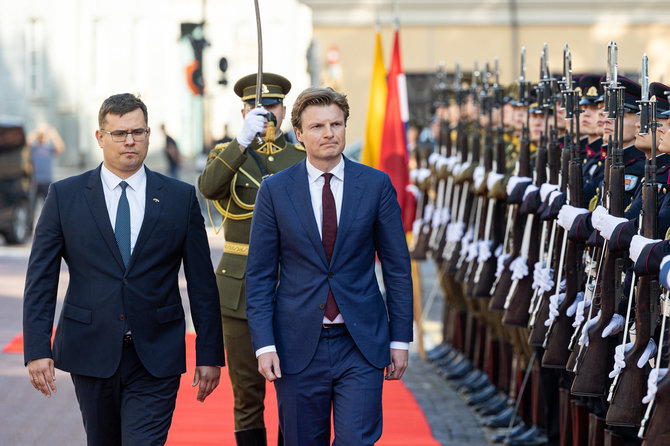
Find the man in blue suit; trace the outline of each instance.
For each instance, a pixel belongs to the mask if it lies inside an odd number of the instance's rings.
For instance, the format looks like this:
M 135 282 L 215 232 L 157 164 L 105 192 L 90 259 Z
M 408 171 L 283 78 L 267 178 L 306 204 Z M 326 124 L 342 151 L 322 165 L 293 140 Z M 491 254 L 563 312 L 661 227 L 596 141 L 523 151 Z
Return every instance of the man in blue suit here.
M 264 180 L 259 190 L 252 222 L 247 270 L 247 313 L 253 343 L 261 374 L 275 383 L 281 427 L 288 445 L 325 445 L 329 443 L 332 405 L 336 445 L 372 445 L 380 438 L 382 430 L 382 388 L 384 379 L 400 379 L 407 368 L 409 343 L 412 339 L 412 287 L 409 256 L 395 191 L 388 175 L 349 160 L 341 155 L 345 145 L 345 128 L 349 112 L 347 97 L 328 88 L 308 88 L 299 95 L 292 109 L 292 125 L 307 154 L 306 160 Z M 386 293 L 386 301 L 380 292 L 375 274 L 375 254 L 381 262 Z
M 24 352 L 32 385 L 48 397 L 56 391 L 54 367 L 70 372 L 81 411 L 89 445 L 159 445 L 165 443 L 174 410 L 180 375 L 185 372 L 185 316 L 179 290 L 178 275 L 182 261 L 187 281 L 191 315 L 196 329 L 196 365 L 193 386 L 199 384 L 197 399 L 203 401 L 217 387 L 224 358 L 221 322 L 217 291 L 204 224 L 193 187 L 149 170 L 144 165 L 150 136 L 146 105 L 132 94 L 118 94 L 105 99 L 100 109 L 96 137 L 103 152 L 103 163 L 96 169 L 52 184 L 36 228 L 27 274 L 24 298 Z M 68 265 L 70 279 L 52 348 L 51 338 L 56 302 L 61 259 Z

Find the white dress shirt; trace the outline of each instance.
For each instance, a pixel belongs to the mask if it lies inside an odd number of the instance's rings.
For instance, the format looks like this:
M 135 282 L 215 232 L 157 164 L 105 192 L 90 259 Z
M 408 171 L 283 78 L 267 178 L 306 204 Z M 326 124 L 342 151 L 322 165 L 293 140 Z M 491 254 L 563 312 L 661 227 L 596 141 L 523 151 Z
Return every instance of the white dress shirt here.
M 103 186 L 103 191 L 112 229 L 115 229 L 116 217 L 119 199 L 122 193 L 120 182 L 125 181 L 129 184 L 126 190 L 126 195 L 129 203 L 130 213 L 131 241 L 131 256 L 137 240 L 143 221 L 145 209 L 146 189 L 146 173 L 143 165 L 135 174 L 125 180 L 124 181 L 105 167 L 104 162 L 100 173 Z

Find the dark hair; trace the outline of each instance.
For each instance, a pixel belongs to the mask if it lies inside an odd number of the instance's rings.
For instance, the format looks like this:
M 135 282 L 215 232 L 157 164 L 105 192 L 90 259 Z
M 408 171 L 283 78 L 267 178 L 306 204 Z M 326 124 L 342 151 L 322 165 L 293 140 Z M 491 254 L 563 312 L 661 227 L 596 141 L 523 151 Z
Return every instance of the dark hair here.
M 133 111 L 139 108 L 142 110 L 146 122 L 148 125 L 148 114 L 146 106 L 139 97 L 129 93 L 123 93 L 110 96 L 101 105 L 98 115 L 98 120 L 100 128 L 102 128 L 107 115 L 112 114 L 121 116 L 125 114 Z
M 346 95 L 339 93 L 329 87 L 325 88 L 319 87 L 309 87 L 301 92 L 294 103 L 292 110 L 291 123 L 293 127 L 302 130 L 302 112 L 309 106 L 315 105 L 320 106 L 326 106 L 334 104 L 338 106 L 343 112 L 344 116 L 345 126 L 349 115 L 349 106 Z

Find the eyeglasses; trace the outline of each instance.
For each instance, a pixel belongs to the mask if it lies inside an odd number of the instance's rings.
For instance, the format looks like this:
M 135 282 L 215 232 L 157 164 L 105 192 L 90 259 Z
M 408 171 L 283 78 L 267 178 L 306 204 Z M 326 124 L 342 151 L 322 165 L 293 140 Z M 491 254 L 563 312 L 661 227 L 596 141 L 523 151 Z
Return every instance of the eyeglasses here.
M 138 128 L 139 129 L 128 130 L 130 131 L 116 130 L 111 132 L 106 130 L 100 129 L 100 131 L 104 133 L 109 134 L 114 142 L 125 142 L 128 135 L 131 135 L 135 142 L 140 142 L 145 140 L 148 133 L 148 129 Z

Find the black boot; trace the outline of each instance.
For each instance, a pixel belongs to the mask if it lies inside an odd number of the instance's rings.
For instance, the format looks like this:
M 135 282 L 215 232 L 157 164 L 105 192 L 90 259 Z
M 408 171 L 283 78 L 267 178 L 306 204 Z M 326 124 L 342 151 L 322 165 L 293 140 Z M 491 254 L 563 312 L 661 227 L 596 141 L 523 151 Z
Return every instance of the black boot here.
M 252 428 L 243 430 L 235 431 L 235 437 L 237 446 L 267 446 L 266 429 L 264 428 Z

